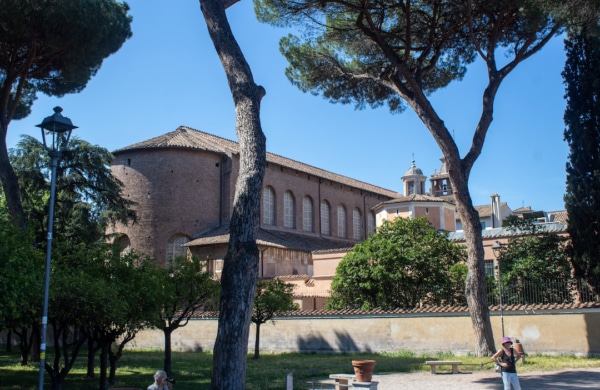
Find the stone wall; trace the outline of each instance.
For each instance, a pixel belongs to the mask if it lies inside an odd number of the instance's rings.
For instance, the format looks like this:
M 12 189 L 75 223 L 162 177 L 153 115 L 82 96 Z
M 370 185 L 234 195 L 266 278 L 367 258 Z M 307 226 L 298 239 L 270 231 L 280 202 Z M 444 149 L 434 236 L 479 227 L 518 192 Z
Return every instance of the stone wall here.
M 268 323 L 261 326 L 261 352 L 340 352 L 369 351 L 376 352 L 406 350 L 417 352 L 429 352 L 450 351 L 460 354 L 472 352 L 475 343 L 470 318 L 466 313 L 447 313 L 443 314 L 427 313 L 428 314 L 342 316 L 330 317 L 292 317 L 277 319 L 274 324 Z M 527 353 L 595 355 L 600 354 L 600 309 L 580 309 L 576 310 L 545 310 L 533 312 L 515 312 L 504 314 L 506 335 L 520 339 Z M 173 335 L 173 349 L 181 351 L 212 350 L 217 328 L 217 319 L 197 319 L 189 322 L 188 326 L 177 330 Z M 157 331 L 144 331 L 132 342 L 130 348 L 153 349 L 162 349 L 162 334 Z M 500 318 L 497 314 L 492 316 L 493 327 L 497 340 L 501 335 Z M 254 326 L 251 327 L 249 345 L 251 350 L 254 342 Z

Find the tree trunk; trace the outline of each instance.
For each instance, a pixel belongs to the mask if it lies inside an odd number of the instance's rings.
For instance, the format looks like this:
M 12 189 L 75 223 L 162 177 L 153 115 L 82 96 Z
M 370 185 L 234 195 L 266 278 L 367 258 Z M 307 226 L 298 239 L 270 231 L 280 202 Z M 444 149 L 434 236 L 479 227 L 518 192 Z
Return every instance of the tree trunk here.
M 12 331 L 10 330 L 8 330 L 6 336 L 6 351 L 7 353 L 11 353 L 12 351 Z
M 256 325 L 255 343 L 254 358 L 255 359 L 259 359 L 259 355 L 260 335 L 260 323 L 255 323 Z
M 29 356 L 31 347 L 30 342 L 31 339 L 28 328 L 21 328 L 21 333 L 17 332 L 17 336 L 19 337 L 19 348 L 21 356 L 21 365 L 26 366 L 29 361 Z
M 51 377 L 51 389 L 54 390 L 62 390 L 63 386 L 63 379 L 59 376 L 55 376 L 57 377 Z
M 39 324 L 34 322 L 32 325 L 32 329 L 30 346 L 31 352 L 31 360 L 35 362 L 39 362 L 40 360 L 41 337 L 40 332 L 40 328 Z
M 200 0 L 201 7 L 210 35 L 225 71 L 236 109 L 236 130 L 239 142 L 240 164 L 230 224 L 230 238 L 221 279 L 221 295 L 218 332 L 214 348 L 212 382 L 212 389 L 245 389 L 245 382 L 249 327 L 257 277 L 259 253 L 255 240 L 256 230 L 259 223 L 259 205 L 266 160 L 265 139 L 260 122 L 260 102 L 265 93 L 264 89 L 254 83 L 251 71 L 233 35 L 226 17 L 223 0 Z
M 8 211 L 14 224 L 21 230 L 25 230 L 26 226 L 26 220 L 22 205 L 18 181 L 17 177 L 13 169 L 9 159 L 5 136 L 7 132 L 7 128 L 3 126 L 0 130 L 5 137 L 0 137 L 0 179 L 6 199 Z
M 102 341 L 102 345 L 100 351 L 101 351 L 100 356 L 100 364 L 99 387 L 100 390 L 107 390 L 108 388 L 107 374 L 108 358 L 108 350 L 109 346 L 106 342 Z
M 475 335 L 477 356 L 488 356 L 494 353 L 494 343 L 489 311 L 485 281 L 484 260 L 484 254 L 481 224 L 479 220 L 479 215 L 473 206 L 468 188 L 468 184 L 461 171 L 450 159 L 446 159 L 451 183 L 457 208 L 462 222 L 467 250 L 467 262 L 468 270 L 465 287 L 465 293 Z
M 94 371 L 95 365 L 95 354 L 97 350 L 97 349 L 94 344 L 94 340 L 90 337 L 88 337 L 88 343 L 87 348 L 88 346 L 87 357 L 87 368 L 86 377 L 89 378 L 93 378 L 95 375 Z
M 163 328 L 164 336 L 164 365 L 163 369 L 167 374 L 170 378 L 172 375 L 172 357 L 171 340 L 172 330 L 169 328 Z
M 420 93 L 415 99 L 408 101 L 424 124 L 429 130 L 442 152 L 446 163 L 456 205 L 463 227 L 468 256 L 467 260 L 468 272 L 465 287 L 465 293 L 475 335 L 477 356 L 488 356 L 494 353 L 494 344 L 485 284 L 483 240 L 481 235 L 482 231 L 478 213 L 473 206 L 468 186 L 468 179 L 472 165 L 481 151 L 485 134 L 491 122 L 493 107 L 493 99 L 487 96 L 494 93 L 499 85 L 495 81 L 491 81 L 484 96 L 484 113 L 476 131 L 472 148 L 465 158 L 461 160 L 458 148 L 443 121 L 439 117 L 424 94 Z
M 109 354 L 108 354 L 110 366 L 109 372 L 108 383 L 113 386 L 116 380 L 116 375 L 117 363 L 120 356 L 114 354 L 109 349 Z

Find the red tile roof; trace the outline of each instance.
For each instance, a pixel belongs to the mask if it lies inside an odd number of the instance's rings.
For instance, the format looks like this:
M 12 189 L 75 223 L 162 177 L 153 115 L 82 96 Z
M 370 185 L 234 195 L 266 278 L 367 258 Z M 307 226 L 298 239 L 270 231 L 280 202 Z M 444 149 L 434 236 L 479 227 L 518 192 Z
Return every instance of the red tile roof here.
M 257 229 L 256 240 L 257 245 L 265 246 L 310 252 L 317 250 L 327 249 L 346 248 L 353 244 L 352 242 L 332 237 L 318 237 L 290 231 L 285 231 L 266 229 L 262 227 Z M 197 246 L 205 246 L 219 244 L 227 244 L 229 241 L 229 231 L 228 227 L 223 226 L 198 234 L 190 241 L 183 245 L 190 247 Z
M 469 309 L 465 306 L 426 306 L 421 308 L 405 309 L 381 310 L 382 309 L 366 310 L 353 309 L 335 310 L 292 311 L 283 313 L 279 313 L 279 317 L 294 318 L 310 317 L 371 316 L 394 316 L 416 314 L 467 314 Z M 600 302 L 582 302 L 584 303 L 542 304 L 512 305 L 505 305 L 503 309 L 506 312 L 516 312 L 520 311 L 533 313 L 539 311 L 600 309 Z M 202 318 L 207 319 L 218 318 L 218 312 L 206 312 L 197 314 L 196 318 Z M 499 306 L 495 305 L 490 307 L 490 312 L 499 312 Z
M 228 154 L 238 154 L 239 150 L 238 143 L 231 140 L 185 126 L 180 126 L 175 131 L 169 132 L 157 137 L 118 149 L 113 152 L 116 155 L 124 152 L 138 150 L 173 148 L 181 149 L 200 150 Z M 318 177 L 362 190 L 392 198 L 400 195 L 399 193 L 355 179 L 319 168 L 291 159 L 272 153 L 267 152 L 267 162 L 275 164 L 309 174 Z

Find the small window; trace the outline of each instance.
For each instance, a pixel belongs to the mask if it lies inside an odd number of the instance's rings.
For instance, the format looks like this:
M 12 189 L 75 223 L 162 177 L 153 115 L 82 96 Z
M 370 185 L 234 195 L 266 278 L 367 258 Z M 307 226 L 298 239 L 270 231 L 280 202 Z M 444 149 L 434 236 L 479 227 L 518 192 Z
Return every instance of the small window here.
M 346 210 L 343 205 L 339 205 L 337 208 L 337 233 L 338 237 L 345 238 L 346 236 Z
M 362 215 L 359 209 L 355 208 L 356 209 L 353 209 L 352 217 L 353 225 L 353 238 L 356 240 L 361 240 L 363 237 L 363 232 Z
M 275 195 L 274 190 L 270 187 L 266 187 L 263 191 L 263 200 L 262 204 L 263 208 L 263 223 L 266 225 L 275 225 Z
M 189 236 L 182 234 L 174 234 L 169 240 L 167 244 L 166 253 L 166 258 L 167 264 L 170 264 L 175 258 L 180 257 L 187 257 L 188 253 L 188 249 L 185 245 L 189 240 Z
M 484 260 L 484 267 L 485 275 L 488 276 L 494 276 L 494 261 L 492 260 L 486 260 L 488 259 Z
M 375 216 L 373 212 L 369 212 L 367 215 L 367 229 L 368 235 L 375 233 Z
M 295 228 L 295 201 L 293 195 L 289 190 L 284 193 L 284 227 L 291 228 Z
M 321 202 L 320 209 L 320 226 L 321 234 L 326 235 L 330 235 L 330 207 L 329 203 L 325 200 Z
M 486 229 L 486 221 L 482 220 L 480 221 L 481 227 L 482 229 Z
M 314 232 L 313 225 L 313 202 L 311 198 L 306 195 L 303 199 L 303 230 L 307 232 Z

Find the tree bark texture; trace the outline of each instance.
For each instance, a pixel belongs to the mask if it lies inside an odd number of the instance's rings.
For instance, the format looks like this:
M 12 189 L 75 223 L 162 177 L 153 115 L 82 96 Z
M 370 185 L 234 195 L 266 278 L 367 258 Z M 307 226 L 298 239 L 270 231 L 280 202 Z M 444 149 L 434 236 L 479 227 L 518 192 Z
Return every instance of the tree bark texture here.
M 5 137 L 0 137 L 0 179 L 6 199 L 8 211 L 14 224 L 21 230 L 25 230 L 26 226 L 26 219 L 22 205 L 18 181 L 17 177 L 13 169 L 9 159 Z M 5 136 L 7 132 L 7 128 L 0 129 Z
M 109 358 L 109 370 L 108 381 L 109 385 L 113 385 L 116 381 L 116 374 L 118 357 L 109 352 L 108 356 Z
M 95 355 L 98 349 L 99 348 L 95 345 L 94 340 L 92 337 L 88 337 L 87 348 L 87 368 L 86 377 L 91 378 L 93 378 L 95 375 L 94 371 L 95 367 Z
M 7 353 L 11 353 L 12 351 L 12 331 L 10 330 L 8 330 L 6 334 L 6 351 Z
M 172 357 L 171 338 L 172 330 L 169 328 L 163 328 L 164 336 L 164 365 L 163 369 L 167 374 L 170 378 L 172 375 Z
M 104 341 L 100 350 L 100 362 L 99 385 L 99 389 L 102 390 L 108 389 L 107 373 L 108 363 L 108 349 L 110 346 Z
M 225 12 L 224 0 L 200 0 L 201 9 L 211 37 L 224 69 L 235 105 L 236 115 L 236 128 L 240 151 L 240 165 L 230 223 L 230 238 L 221 279 L 221 294 L 218 332 L 214 348 L 212 380 L 212 389 L 245 389 L 246 364 L 248 344 L 248 335 L 257 277 L 259 252 L 255 240 L 256 230 L 259 223 L 259 208 L 266 158 L 266 141 L 260 123 L 260 102 L 265 93 L 264 88 L 255 84 L 248 64 L 231 31 Z
M 468 272 L 465 287 L 465 293 L 475 335 L 477 356 L 488 356 L 494 353 L 494 343 L 485 284 L 483 239 L 481 235 L 482 231 L 478 212 L 474 209 L 468 186 L 468 179 L 472 165 L 480 153 L 485 133 L 491 124 L 492 110 L 489 104 L 493 104 L 493 100 L 485 102 L 484 97 L 484 111 L 489 110 L 480 122 L 483 130 L 476 132 L 477 142 L 474 138 L 473 144 L 477 145 L 467 154 L 469 161 L 460 158 L 459 150 L 450 133 L 425 96 L 422 95 L 411 101 L 407 99 L 417 114 L 432 134 L 443 154 L 446 164 L 456 206 L 462 222 L 467 250 L 467 262 Z
M 482 237 L 482 229 L 478 214 L 473 205 L 468 188 L 468 182 L 460 172 L 456 172 L 452 164 L 448 164 L 450 182 L 453 189 L 455 202 L 462 222 L 467 250 L 467 257 L 468 271 L 465 286 L 465 293 L 475 336 L 476 344 L 476 355 L 481 356 L 490 356 L 493 352 L 494 341 L 490 318 L 485 279 L 484 262 L 484 251 Z
M 256 327 L 255 338 L 255 342 L 254 359 L 259 359 L 260 333 L 260 323 L 255 323 Z

